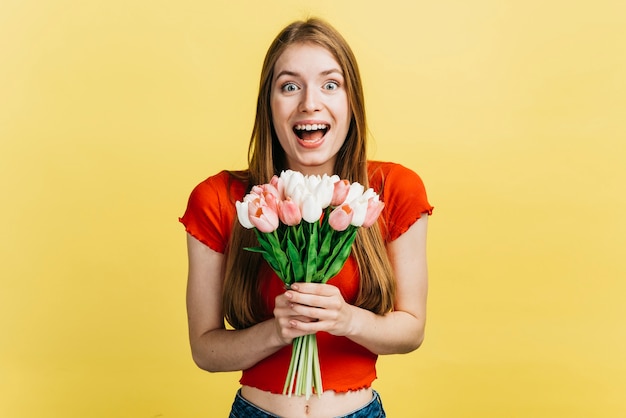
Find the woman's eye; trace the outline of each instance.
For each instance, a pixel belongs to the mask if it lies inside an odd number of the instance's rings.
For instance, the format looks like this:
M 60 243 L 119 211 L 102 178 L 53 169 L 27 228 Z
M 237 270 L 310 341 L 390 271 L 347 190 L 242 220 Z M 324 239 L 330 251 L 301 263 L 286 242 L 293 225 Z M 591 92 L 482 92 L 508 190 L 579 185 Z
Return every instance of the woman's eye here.
M 287 83 L 282 86 L 282 90 L 285 92 L 294 92 L 298 90 L 298 88 L 296 84 L 292 83 Z
M 338 83 L 334 81 L 330 81 L 330 82 L 325 83 L 323 87 L 326 90 L 335 90 L 339 88 L 339 84 Z

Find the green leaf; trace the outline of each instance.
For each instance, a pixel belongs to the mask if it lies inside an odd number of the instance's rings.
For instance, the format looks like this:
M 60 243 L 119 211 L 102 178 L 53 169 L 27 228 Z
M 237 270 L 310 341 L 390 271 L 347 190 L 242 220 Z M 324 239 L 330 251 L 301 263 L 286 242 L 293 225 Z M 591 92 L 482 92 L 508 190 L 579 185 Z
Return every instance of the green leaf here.
M 273 251 L 268 254 L 267 250 L 261 247 L 245 247 L 244 249 L 248 251 L 257 253 L 261 254 L 266 261 L 270 266 L 276 273 L 278 275 L 282 274 L 282 268 L 278 262 L 277 262 Z
M 297 246 L 300 248 L 305 248 L 307 243 L 307 240 L 305 234 L 305 230 L 306 228 L 303 224 L 303 226 L 297 229 Z M 306 225 L 306 221 L 302 223 Z
M 303 281 L 305 278 L 305 269 L 302 262 L 301 256 L 296 247 L 291 240 L 288 240 L 287 245 L 287 254 L 289 259 L 291 263 L 291 267 L 293 272 L 293 281 Z
M 332 241 L 334 233 L 334 231 L 331 227 L 323 236 L 320 246 L 317 258 L 317 267 L 319 271 L 324 263 L 330 251 Z
M 341 237 L 333 248 L 331 255 L 327 260 L 324 266 L 322 282 L 325 283 L 331 278 L 335 276 L 341 270 L 350 254 L 352 245 L 356 237 L 357 227 L 351 226 L 341 235 Z
M 271 254 L 273 254 L 274 261 L 278 264 L 280 271 L 281 272 L 277 272 L 282 281 L 285 279 L 287 275 L 288 265 L 289 261 L 286 254 L 281 248 L 279 243 L 279 239 L 277 235 L 273 233 L 269 233 L 265 235 L 271 247 Z
M 267 237 L 272 235 L 262 233 L 255 229 L 255 230 L 259 243 L 264 250 L 269 253 L 273 253 L 273 249 L 272 245 L 269 241 Z
M 310 224 L 308 245 L 307 250 L 305 266 L 306 266 L 306 282 L 311 282 L 314 275 L 317 271 L 317 248 L 318 242 L 317 227 L 317 223 Z

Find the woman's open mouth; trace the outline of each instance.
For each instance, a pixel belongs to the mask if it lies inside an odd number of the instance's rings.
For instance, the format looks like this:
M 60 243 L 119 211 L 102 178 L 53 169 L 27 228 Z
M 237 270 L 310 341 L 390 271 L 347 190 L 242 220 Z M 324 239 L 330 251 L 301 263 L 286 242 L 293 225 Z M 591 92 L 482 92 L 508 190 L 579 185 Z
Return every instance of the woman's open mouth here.
M 321 140 L 327 132 L 328 132 L 329 128 L 327 124 L 299 124 L 293 127 L 293 131 L 300 140 L 311 143 L 314 143 Z

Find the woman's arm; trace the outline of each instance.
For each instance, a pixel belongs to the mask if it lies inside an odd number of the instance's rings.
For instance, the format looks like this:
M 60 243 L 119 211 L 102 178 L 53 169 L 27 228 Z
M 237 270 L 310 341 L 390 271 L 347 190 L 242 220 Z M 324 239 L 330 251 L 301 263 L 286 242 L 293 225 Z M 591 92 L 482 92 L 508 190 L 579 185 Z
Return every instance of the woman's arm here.
M 290 325 L 306 333 L 321 331 L 326 331 L 332 334 L 346 336 L 376 354 L 406 353 L 418 349 L 424 338 L 427 291 L 426 237 L 428 216 L 424 215 L 397 239 L 388 244 L 387 249 L 397 283 L 397 293 L 393 311 L 384 315 L 377 315 L 369 311 L 350 305 L 344 301 L 338 289 L 331 285 L 324 285 L 300 283 L 296 285 L 296 291 L 285 292 L 286 299 L 295 313 L 317 319 L 317 322 L 301 322 L 294 318 L 290 319 Z
M 187 241 L 189 264 L 187 295 L 187 307 L 190 344 L 194 361 L 201 368 L 211 372 L 245 370 L 290 342 L 281 338 L 275 320 L 269 320 L 243 330 L 226 330 L 224 324 L 222 302 L 224 255 L 213 250 L 188 234 Z

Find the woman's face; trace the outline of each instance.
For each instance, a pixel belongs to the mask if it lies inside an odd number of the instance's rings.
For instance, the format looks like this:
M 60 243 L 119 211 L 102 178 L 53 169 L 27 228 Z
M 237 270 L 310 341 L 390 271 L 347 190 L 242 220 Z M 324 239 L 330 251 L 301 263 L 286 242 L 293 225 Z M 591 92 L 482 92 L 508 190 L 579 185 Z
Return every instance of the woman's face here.
M 323 47 L 310 43 L 299 43 L 287 47 L 275 64 L 271 95 L 272 121 L 281 146 L 285 152 L 288 168 L 307 174 L 333 174 L 337 154 L 344 142 L 349 129 L 351 117 L 343 72 L 331 53 Z

